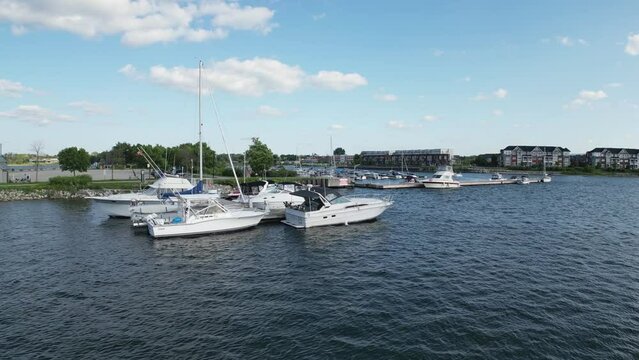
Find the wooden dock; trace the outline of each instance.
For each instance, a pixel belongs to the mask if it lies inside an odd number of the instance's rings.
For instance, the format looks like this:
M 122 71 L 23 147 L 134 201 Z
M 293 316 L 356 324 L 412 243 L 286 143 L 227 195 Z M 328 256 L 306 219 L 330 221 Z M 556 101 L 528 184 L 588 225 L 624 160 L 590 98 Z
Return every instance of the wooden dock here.
M 382 190 L 398 189 L 417 188 L 424 188 L 424 184 L 418 182 L 416 183 L 400 183 L 390 184 L 368 183 L 354 183 L 354 186 L 360 188 L 366 188 Z M 464 181 L 460 182 L 461 187 L 472 186 L 485 186 L 506 185 L 510 185 L 517 184 L 517 180 L 509 180 L 492 181 L 488 180 L 482 181 Z M 530 180 L 530 184 L 534 184 L 541 183 L 541 179 L 537 179 L 533 180 Z

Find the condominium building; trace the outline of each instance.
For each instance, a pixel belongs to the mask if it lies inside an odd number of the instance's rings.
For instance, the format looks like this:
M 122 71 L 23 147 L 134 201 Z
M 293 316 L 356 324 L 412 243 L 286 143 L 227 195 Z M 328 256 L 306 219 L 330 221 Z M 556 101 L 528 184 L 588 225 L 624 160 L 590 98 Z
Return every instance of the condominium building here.
M 586 160 L 589 165 L 605 168 L 620 169 L 639 169 L 639 149 L 619 148 L 608 148 L 598 147 L 586 153 Z
M 557 146 L 536 146 L 512 145 L 500 150 L 500 159 L 501 165 L 506 167 L 513 166 L 517 166 L 530 167 L 544 164 L 548 167 L 565 167 L 570 166 L 570 150 L 566 148 Z
M 422 150 L 406 150 L 384 151 L 364 151 L 360 153 L 362 166 L 393 167 L 399 169 L 405 167 L 416 168 L 435 165 L 450 165 L 454 163 L 453 149 L 424 149 Z

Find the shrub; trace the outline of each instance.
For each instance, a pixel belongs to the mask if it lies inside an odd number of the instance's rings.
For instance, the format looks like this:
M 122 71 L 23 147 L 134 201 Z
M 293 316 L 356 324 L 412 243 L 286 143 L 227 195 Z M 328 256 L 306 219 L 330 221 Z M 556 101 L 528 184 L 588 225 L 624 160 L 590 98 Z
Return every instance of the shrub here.
M 86 188 L 92 181 L 91 176 L 87 175 L 81 175 L 79 176 L 61 176 L 53 177 L 49 179 L 49 183 L 52 187 L 59 188 L 76 188 L 74 189 Z

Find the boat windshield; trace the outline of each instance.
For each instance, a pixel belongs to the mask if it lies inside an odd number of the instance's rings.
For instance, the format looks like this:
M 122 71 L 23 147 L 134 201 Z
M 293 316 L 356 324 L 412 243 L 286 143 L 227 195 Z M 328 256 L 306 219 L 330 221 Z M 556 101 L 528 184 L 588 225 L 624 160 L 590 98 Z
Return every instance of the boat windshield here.
M 338 197 L 337 197 L 332 200 L 330 200 L 331 204 L 338 204 L 351 202 L 351 200 L 346 197 L 342 196 Z
M 152 195 L 157 195 L 157 188 L 153 187 L 148 187 L 144 189 L 142 193 L 145 195 L 154 196 Z
M 437 178 L 435 179 L 440 178 L 443 176 L 441 175 L 433 175 L 432 179 L 433 178 Z

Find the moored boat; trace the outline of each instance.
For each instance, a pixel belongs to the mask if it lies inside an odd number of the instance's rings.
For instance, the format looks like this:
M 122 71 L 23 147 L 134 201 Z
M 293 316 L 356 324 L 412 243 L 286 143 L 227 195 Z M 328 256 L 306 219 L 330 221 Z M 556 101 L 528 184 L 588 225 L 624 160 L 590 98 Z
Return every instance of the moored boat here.
M 290 226 L 297 228 L 308 228 L 320 226 L 339 225 L 346 225 L 359 222 L 374 220 L 394 203 L 387 199 L 351 197 L 342 196 L 333 191 L 312 189 L 297 191 L 291 194 L 305 199 L 303 203 L 299 205 L 292 205 L 288 204 L 285 213 L 285 218 L 282 222 Z
M 189 200 L 180 199 L 183 203 L 180 213 L 176 216 L 170 219 L 158 217 L 155 213 L 145 217 L 144 221 L 147 225 L 149 233 L 152 237 L 157 238 L 211 234 L 235 231 L 246 229 L 257 225 L 262 219 L 267 212 L 266 211 L 251 209 L 232 209 L 226 207 L 216 200 L 210 201 L 207 207 L 197 210 L 192 208 Z
M 461 186 L 459 181 L 453 179 L 454 173 L 452 166 L 447 165 L 439 167 L 432 177 L 424 180 L 423 183 L 425 188 L 434 189 L 443 189 L 458 188 Z

